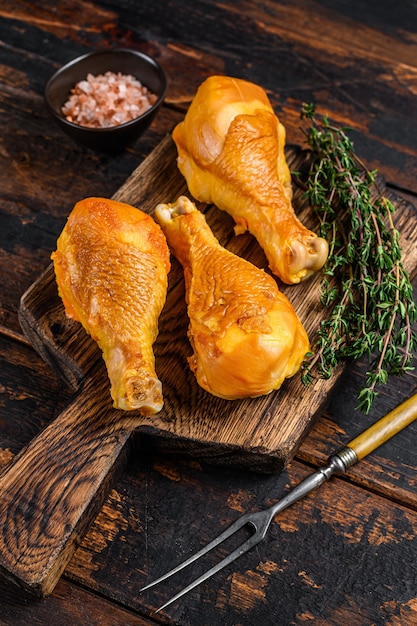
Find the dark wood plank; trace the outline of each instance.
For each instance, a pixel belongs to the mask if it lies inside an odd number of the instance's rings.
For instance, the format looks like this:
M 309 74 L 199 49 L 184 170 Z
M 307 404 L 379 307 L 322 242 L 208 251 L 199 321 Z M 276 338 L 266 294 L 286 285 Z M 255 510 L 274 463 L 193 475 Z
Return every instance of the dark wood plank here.
M 328 0 L 253 3 L 245 0 L 220 2 L 172 0 L 162 8 L 153 0 L 84 3 L 80 0 L 18 2 L 4 0 L 0 13 L 0 220 L 0 262 L 2 281 L 0 330 L 6 342 L 0 356 L 2 374 L 0 463 L 8 462 L 55 415 L 66 389 L 26 346 L 8 348 L 9 337 L 20 332 L 17 316 L 20 296 L 47 266 L 54 242 L 74 201 L 91 194 L 110 196 L 180 117 L 200 81 L 211 72 L 244 76 L 265 86 L 286 126 L 289 140 L 299 144 L 302 138 L 298 113 L 302 101 L 314 101 L 337 122 L 350 125 L 358 152 L 371 165 L 380 169 L 394 188 L 416 194 L 417 168 L 415 118 L 416 68 L 416 10 L 413 2 L 392 3 Z M 348 478 L 365 488 L 360 499 L 349 490 L 333 489 L 310 505 L 303 504 L 284 519 L 277 521 L 261 550 L 155 620 L 166 623 L 197 624 L 288 624 L 398 624 L 412 626 L 417 622 L 415 591 L 415 526 L 387 498 L 396 499 L 415 511 L 414 425 L 353 469 Z M 47 600 L 30 600 L 16 588 L 0 589 L 0 622 L 21 623 L 83 623 L 141 623 L 145 599 L 137 597 L 137 587 L 150 577 L 148 563 L 157 572 L 204 541 L 240 512 L 278 495 L 295 476 L 298 465 L 278 479 L 200 465 L 169 460 L 165 457 L 133 460 L 107 500 L 89 534 L 65 573 L 108 599 L 62 581 Z M 155 53 L 169 72 L 170 87 L 164 112 L 143 140 L 117 159 L 107 159 L 71 145 L 50 122 L 42 103 L 43 84 L 54 69 L 70 58 L 96 46 L 127 45 Z M 328 407 L 301 448 L 298 456 L 311 464 L 322 461 L 327 453 L 416 389 L 414 374 L 394 382 L 382 392 L 369 418 L 355 412 L 356 394 L 365 371 L 362 363 L 349 367 Z M 137 434 L 138 456 L 155 447 L 153 434 Z M 170 594 L 167 587 L 145 598 L 147 611 Z M 372 491 L 388 496 L 374 499 Z M 182 524 L 174 536 L 177 519 Z
M 275 626 L 280 615 L 284 623 L 302 623 L 303 611 L 296 611 L 301 597 L 305 612 L 326 623 L 338 625 L 345 619 L 360 624 L 378 623 L 379 614 L 386 620 L 397 618 L 411 625 L 415 616 L 412 591 L 407 596 L 402 587 L 404 578 L 396 569 L 403 563 L 412 577 L 415 566 L 415 530 L 401 506 L 393 512 L 387 498 L 375 498 L 366 491 L 355 489 L 352 496 L 348 482 L 333 480 L 295 508 L 277 517 L 266 540 L 257 550 L 242 558 L 230 569 L 168 611 L 161 619 L 184 624 L 204 623 L 206 616 L 214 623 L 238 623 L 250 626 L 257 615 L 267 626 Z M 274 501 L 311 470 L 295 462 L 279 477 L 268 477 L 230 469 L 207 467 L 194 461 L 170 460 L 155 454 L 152 437 L 137 434 L 137 447 L 124 472 L 115 485 L 65 572 L 65 579 L 91 589 L 100 589 L 102 594 L 135 612 L 151 611 L 182 583 L 182 578 L 140 597 L 137 590 L 155 575 L 179 561 L 246 510 L 256 510 Z M 33 409 L 37 400 L 44 399 L 45 416 L 49 413 L 57 392 L 47 368 L 26 348 L 18 343 L 14 352 L 4 350 L 1 369 L 14 384 L 10 389 L 9 410 L 14 417 L 9 427 L 22 421 L 29 404 L 34 419 L 39 411 Z M 415 506 L 416 496 L 415 484 L 416 458 L 407 444 L 416 429 L 412 425 L 410 433 L 401 433 L 370 459 L 371 469 L 363 461 L 350 476 L 351 480 L 367 480 L 371 490 L 380 482 L 383 489 L 398 490 L 398 500 L 403 498 L 405 483 L 401 477 L 409 481 L 408 507 Z M 320 420 L 303 446 L 311 452 L 308 462 L 321 463 L 326 455 L 361 429 L 363 416 L 350 414 L 352 387 L 341 389 L 338 403 L 332 403 L 334 414 Z M 59 609 L 69 622 L 72 608 L 60 606 L 68 598 L 73 598 L 75 615 L 85 601 L 89 607 L 91 598 L 79 599 L 79 591 L 72 586 L 63 594 L 63 581 L 50 597 L 41 602 L 19 595 L 16 588 L 1 587 L 0 613 L 23 621 L 27 615 L 44 622 Z M 387 407 L 397 400 L 393 394 L 383 400 Z M 24 428 L 11 435 L 18 442 L 25 432 Z M 17 368 L 26 373 L 23 378 L 16 375 Z M 328 595 L 330 580 L 335 593 Z M 406 397 L 407 387 L 405 383 L 401 393 Z M 29 388 L 26 381 L 32 378 L 34 384 Z M 356 604 L 360 596 L 361 608 Z
M 99 395 L 103 400 L 101 407 L 93 392 L 92 385 L 97 386 L 97 380 L 93 376 L 74 401 L 48 426 L 23 449 L 4 470 L 0 477 L 0 571 L 4 577 L 39 595 L 47 595 L 51 592 L 89 525 L 102 504 L 118 471 L 124 466 L 126 446 L 132 430 L 123 427 L 123 420 L 119 419 L 119 412 L 111 409 L 111 402 L 102 389 Z M 78 407 L 83 407 L 81 416 Z
M 0 468 L 9 461 L 61 412 L 74 394 L 53 372 L 29 345 L 8 338 L 0 333 L 0 369 L 1 373 L 0 386 Z
M 26 626 L 31 623 L 38 624 L 54 624 L 59 620 L 60 626 L 76 626 L 84 624 L 107 626 L 123 625 L 136 626 L 146 626 L 155 625 L 155 621 L 148 619 L 123 608 L 114 603 L 95 594 L 64 581 L 60 582 L 55 590 L 54 595 L 44 601 L 25 596 L 17 588 L 2 581 L 0 585 L 0 599 L 1 613 L 0 622 L 2 626 Z
M 239 624 L 246 626 L 261 622 L 268 626 L 279 624 L 300 624 L 308 618 L 314 623 L 338 626 L 342 623 L 364 625 L 400 622 L 411 626 L 416 618 L 415 588 L 409 585 L 416 575 L 417 513 L 335 478 L 305 499 L 277 516 L 262 544 L 239 559 L 231 566 L 163 612 L 162 619 L 185 626 L 200 624 Z M 145 449 L 133 457 L 64 574 L 75 582 L 94 584 L 105 593 L 138 610 L 146 605 L 149 614 L 201 571 L 198 566 L 142 594 L 137 593 L 142 586 L 181 561 L 207 542 L 245 511 L 257 510 L 280 498 L 288 488 L 312 471 L 295 462 L 278 477 L 268 477 L 226 469 L 204 469 L 196 463 L 172 462 L 157 456 L 147 456 Z M 218 552 L 200 565 L 203 569 L 220 557 Z

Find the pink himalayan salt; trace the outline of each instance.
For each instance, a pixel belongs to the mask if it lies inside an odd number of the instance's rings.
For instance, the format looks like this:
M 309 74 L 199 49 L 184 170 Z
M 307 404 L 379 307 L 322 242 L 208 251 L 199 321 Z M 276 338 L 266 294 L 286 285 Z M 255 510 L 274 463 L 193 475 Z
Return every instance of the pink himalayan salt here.
M 117 126 L 132 120 L 143 114 L 147 110 L 156 102 L 157 96 L 149 91 L 141 82 L 131 75 L 125 75 L 108 71 L 104 74 L 94 75 L 88 74 L 85 80 L 79 81 L 71 91 L 69 98 L 62 108 L 62 112 L 68 121 L 87 127 L 98 128 Z

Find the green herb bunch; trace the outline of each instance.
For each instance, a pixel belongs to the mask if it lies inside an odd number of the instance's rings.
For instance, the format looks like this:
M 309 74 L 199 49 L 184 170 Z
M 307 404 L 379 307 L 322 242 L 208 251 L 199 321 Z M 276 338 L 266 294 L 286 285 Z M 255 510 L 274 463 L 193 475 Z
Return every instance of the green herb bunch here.
M 379 385 L 387 382 L 389 375 L 400 375 L 412 368 L 410 364 L 417 341 L 417 336 L 411 327 L 417 316 L 417 309 L 409 276 L 403 266 L 398 232 L 393 223 L 394 205 L 378 188 L 376 171 L 369 171 L 358 158 L 346 129 L 331 125 L 326 116 L 319 121 L 316 117 L 314 105 L 303 105 L 301 117 L 311 121 L 311 126 L 305 131 L 307 142 L 313 153 L 312 165 L 307 178 L 305 196 L 320 218 L 320 234 L 329 241 L 329 254 L 321 283 L 321 303 L 330 310 L 328 317 L 321 322 L 315 347 L 303 363 L 302 378 L 304 384 L 310 383 L 315 376 L 330 378 L 341 361 L 366 357 L 369 363 L 365 384 L 359 393 L 359 408 L 367 414 L 370 410 Z

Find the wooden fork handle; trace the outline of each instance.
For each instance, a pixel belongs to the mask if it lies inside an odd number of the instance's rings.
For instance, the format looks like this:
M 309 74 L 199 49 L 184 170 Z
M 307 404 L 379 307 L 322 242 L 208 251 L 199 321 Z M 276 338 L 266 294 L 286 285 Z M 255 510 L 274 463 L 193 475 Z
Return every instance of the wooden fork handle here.
M 366 456 L 414 421 L 417 417 L 417 393 L 405 401 L 347 444 L 347 446 L 355 452 L 358 461 Z

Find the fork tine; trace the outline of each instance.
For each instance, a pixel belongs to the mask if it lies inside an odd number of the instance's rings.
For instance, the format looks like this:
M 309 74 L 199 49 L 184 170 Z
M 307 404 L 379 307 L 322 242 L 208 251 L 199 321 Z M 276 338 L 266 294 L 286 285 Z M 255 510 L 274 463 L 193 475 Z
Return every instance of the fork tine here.
M 249 538 L 223 559 L 192 582 L 171 598 L 154 612 L 155 614 L 162 610 L 180 598 L 231 563 L 240 556 L 249 550 L 263 539 L 263 535 L 255 529 L 255 531 Z M 175 570 L 181 569 L 186 564 L 183 564 Z M 217 541 L 216 546 L 227 537 L 224 537 L 221 541 Z M 212 545 L 210 549 L 214 547 L 214 541 L 208 546 Z M 207 552 L 207 550 L 202 550 L 199 554 Z M 191 562 L 195 560 L 195 558 L 191 557 Z M 237 524 L 236 523 L 232 525 L 236 528 Z M 216 539 L 219 539 L 224 533 Z M 157 583 L 152 583 L 150 586 Z M 165 575 L 162 579 L 167 577 Z M 198 554 L 197 552 L 196 559 Z
M 248 513 L 239 518 L 208 544 L 181 563 L 157 579 L 140 589 L 140 593 L 154 586 L 172 576 L 203 556 L 231 536 L 250 522 Z

